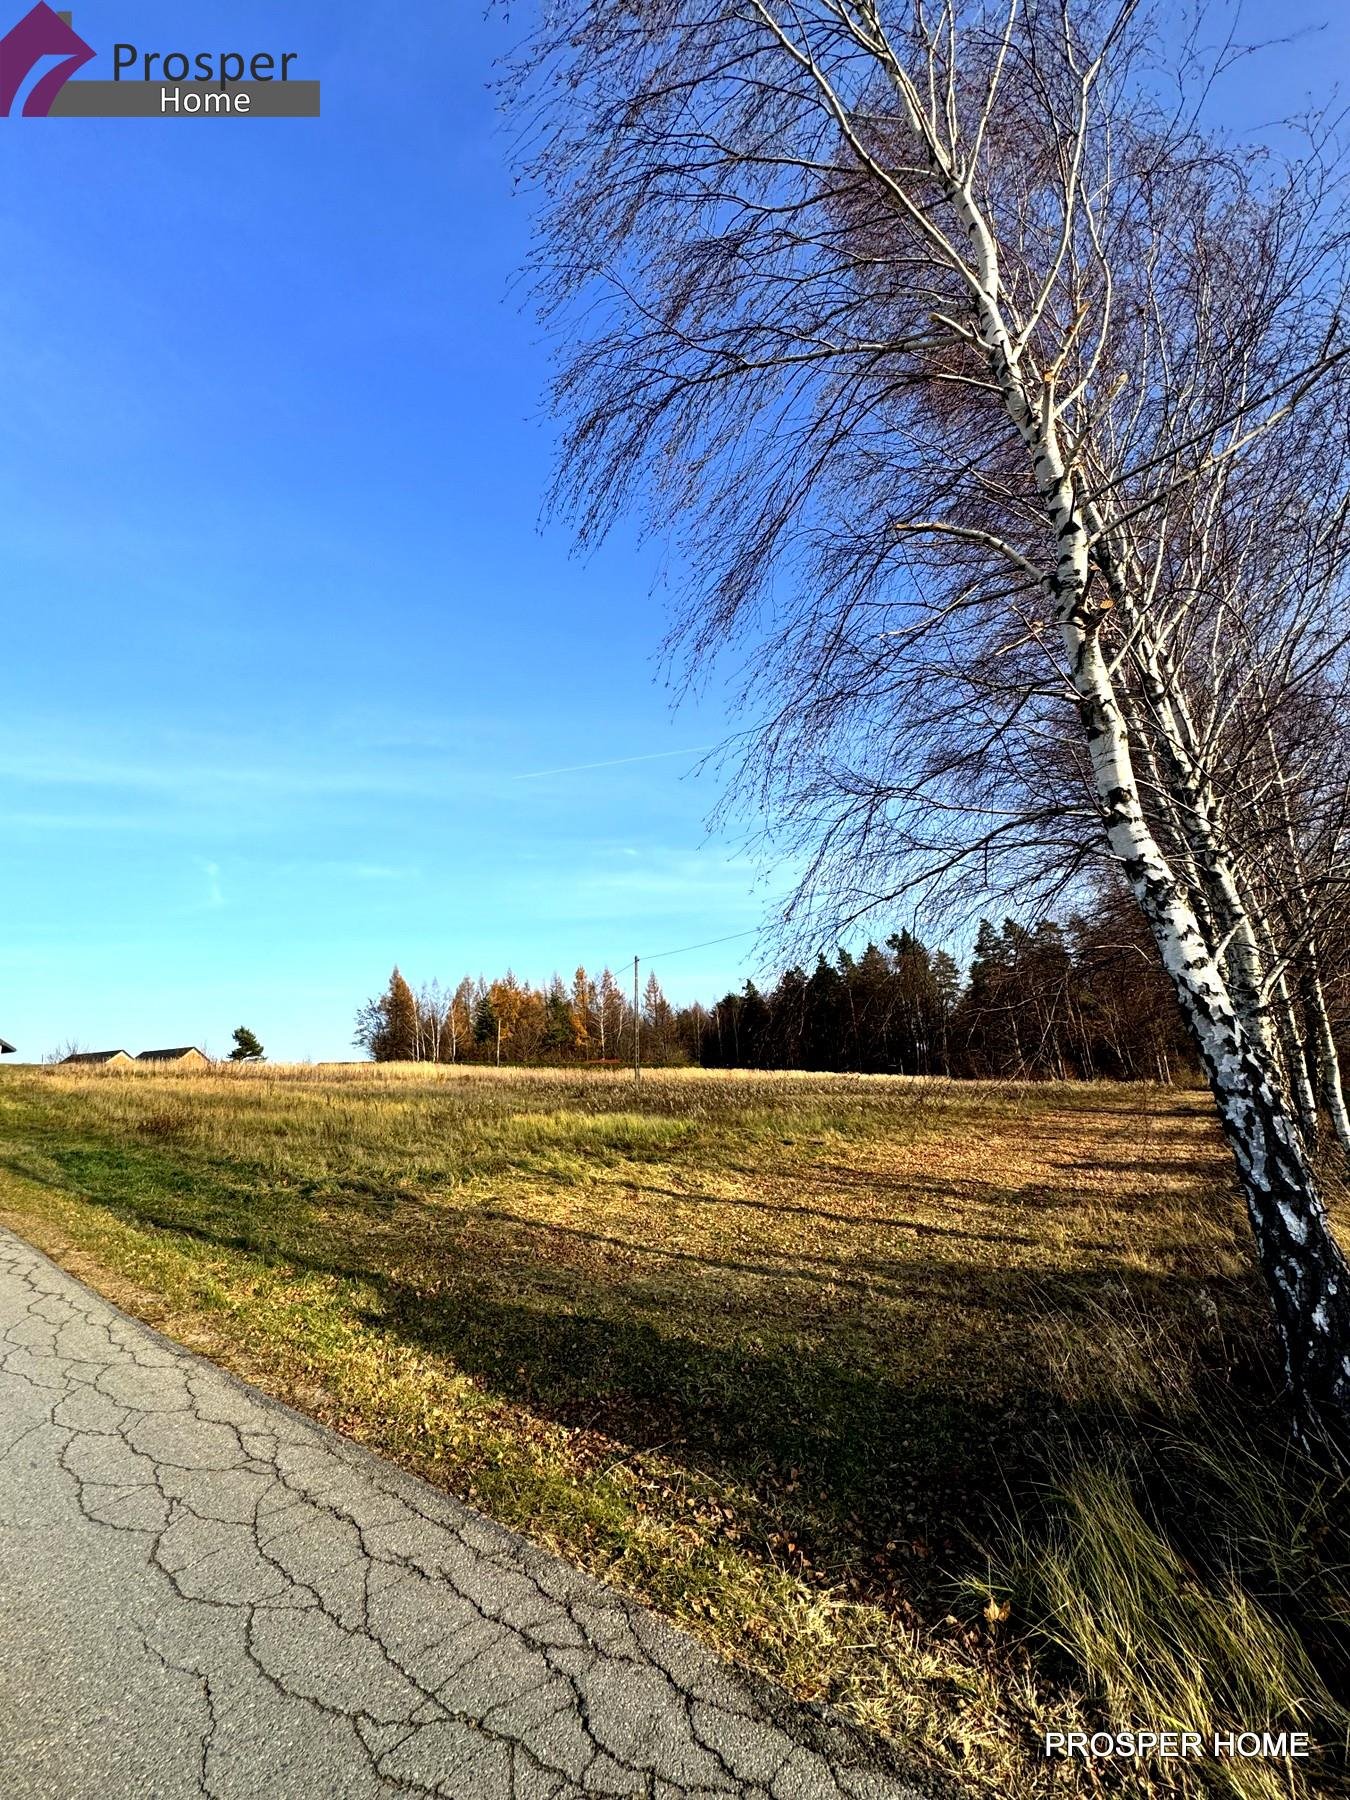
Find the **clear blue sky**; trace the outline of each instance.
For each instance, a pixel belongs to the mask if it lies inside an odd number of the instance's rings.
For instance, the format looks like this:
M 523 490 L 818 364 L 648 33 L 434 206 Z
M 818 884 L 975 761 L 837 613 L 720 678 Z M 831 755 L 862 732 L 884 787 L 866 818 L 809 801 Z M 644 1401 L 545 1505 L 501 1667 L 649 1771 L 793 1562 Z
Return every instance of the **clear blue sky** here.
M 244 1021 L 278 1058 L 349 1056 L 352 1014 L 398 959 L 412 980 L 515 968 L 532 978 L 751 928 L 765 911 L 751 865 L 702 828 L 718 788 L 682 755 L 735 727 L 719 694 L 673 715 L 652 656 L 662 628 L 658 553 L 620 535 L 586 563 L 573 558 L 564 529 L 537 524 L 555 442 L 542 402 L 547 360 L 537 326 L 511 287 L 528 242 L 528 203 L 513 196 L 508 145 L 486 84 L 514 29 L 466 4 L 398 10 L 307 4 L 171 7 L 148 0 L 76 0 L 73 25 L 102 53 L 81 75 L 109 77 L 115 40 L 150 49 L 299 51 L 293 74 L 323 79 L 323 118 L 317 121 L 1 121 L 0 532 L 4 570 L 3 735 L 0 746 L 0 1031 L 32 1059 L 69 1037 L 94 1047 L 208 1040 L 219 1051 Z M 1250 128 L 1325 90 L 1350 48 L 1344 13 L 1327 31 L 1280 48 L 1227 86 L 1224 117 Z M 659 965 L 673 996 L 713 995 L 755 969 L 753 938 Z M 1265 3 L 1246 14 L 1254 34 L 1283 33 L 1340 11 L 1327 0 Z

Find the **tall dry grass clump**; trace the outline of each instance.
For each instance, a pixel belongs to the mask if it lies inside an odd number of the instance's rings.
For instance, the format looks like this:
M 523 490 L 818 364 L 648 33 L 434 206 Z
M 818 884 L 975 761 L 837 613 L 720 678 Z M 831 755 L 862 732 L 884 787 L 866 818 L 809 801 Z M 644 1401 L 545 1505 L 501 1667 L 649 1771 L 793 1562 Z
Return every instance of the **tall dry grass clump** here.
M 1042 1666 L 1059 1668 L 1079 1688 L 1088 1729 L 1194 1731 L 1210 1748 L 1215 1733 L 1307 1732 L 1313 1751 L 1308 1760 L 1275 1761 L 1212 1755 L 1134 1768 L 1142 1793 L 1224 1796 L 1226 1800 L 1304 1800 L 1349 1792 L 1350 1708 L 1350 1480 L 1314 1453 L 1295 1448 L 1277 1406 L 1246 1415 L 1241 1397 L 1193 1370 L 1179 1375 L 1177 1361 L 1157 1344 L 1150 1408 L 1109 1418 L 1095 1441 L 1046 1445 L 1042 1483 L 1018 1496 L 986 1538 L 989 1579 L 962 1584 L 972 1599 L 988 1594 L 993 1617 L 1006 1607 Z M 1146 1356 L 1120 1359 L 1121 1400 L 1136 1403 L 1149 1383 Z

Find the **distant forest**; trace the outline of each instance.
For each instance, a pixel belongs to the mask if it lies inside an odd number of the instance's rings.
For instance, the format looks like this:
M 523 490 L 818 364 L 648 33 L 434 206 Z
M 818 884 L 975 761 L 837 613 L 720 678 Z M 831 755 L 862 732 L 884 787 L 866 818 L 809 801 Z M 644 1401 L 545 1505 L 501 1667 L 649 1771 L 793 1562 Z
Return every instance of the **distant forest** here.
M 708 1005 L 672 1006 L 653 972 L 646 979 L 636 1024 L 643 1064 L 986 1077 L 1176 1079 L 1194 1068 L 1173 994 L 1132 906 L 1107 899 L 1092 914 L 1034 924 L 981 922 L 966 979 L 951 956 L 904 930 L 854 955 L 843 949 L 809 969 L 790 967 L 765 991 L 752 982 Z M 631 991 L 610 969 L 531 987 L 509 971 L 498 980 L 465 977 L 452 991 L 433 981 L 416 992 L 396 967 L 386 990 L 359 1010 L 355 1041 L 377 1061 L 588 1065 L 632 1063 L 635 1023 Z

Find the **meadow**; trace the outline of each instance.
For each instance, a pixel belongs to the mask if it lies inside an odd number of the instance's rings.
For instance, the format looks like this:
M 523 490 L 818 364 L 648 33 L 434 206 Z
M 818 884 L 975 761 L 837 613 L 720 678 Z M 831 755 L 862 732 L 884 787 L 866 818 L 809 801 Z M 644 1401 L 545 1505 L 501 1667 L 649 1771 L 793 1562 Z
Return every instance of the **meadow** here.
M 623 1074 L 337 1065 L 220 1068 L 208 1073 L 12 1068 L 0 1075 L 0 1220 L 138 1316 L 642 1598 L 728 1656 L 905 1743 L 964 1792 L 1011 1797 L 1120 1791 L 1265 1796 L 1344 1792 L 1350 1657 L 1350 1535 L 1343 1482 L 1288 1446 L 1244 1221 L 1205 1093 L 1152 1087 L 701 1073 Z M 1040 1732 L 1132 1723 L 1181 1729 L 1307 1729 L 1319 1750 L 1309 1764 L 1203 1761 L 1145 1772 L 1044 1762 Z

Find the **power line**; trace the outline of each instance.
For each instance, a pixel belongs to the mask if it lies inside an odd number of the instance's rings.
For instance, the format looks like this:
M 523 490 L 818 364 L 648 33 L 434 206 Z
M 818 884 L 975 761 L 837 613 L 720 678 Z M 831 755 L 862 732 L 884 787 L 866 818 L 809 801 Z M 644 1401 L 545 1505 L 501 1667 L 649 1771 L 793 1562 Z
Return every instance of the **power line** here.
M 744 931 L 674 949 L 642 956 L 641 961 L 648 962 L 661 959 L 728 942 L 759 935 L 761 927 L 754 927 Z
M 700 949 L 759 935 L 762 927 L 753 927 L 743 931 L 648 955 L 642 954 L 639 959 L 644 963 L 691 952 Z M 584 966 L 594 967 L 598 964 L 604 967 L 626 966 L 632 959 L 631 951 L 582 962 Z
M 631 764 L 676 757 L 697 755 L 717 749 L 716 743 L 658 752 L 628 756 L 517 774 L 508 778 L 514 781 L 534 780 L 546 777 L 611 768 Z
M 635 954 L 633 958 L 633 1072 L 635 1083 L 640 1083 L 641 1076 L 640 1032 L 642 1015 L 639 998 L 639 962 L 650 962 L 758 934 L 759 927 L 740 932 L 642 957 Z

